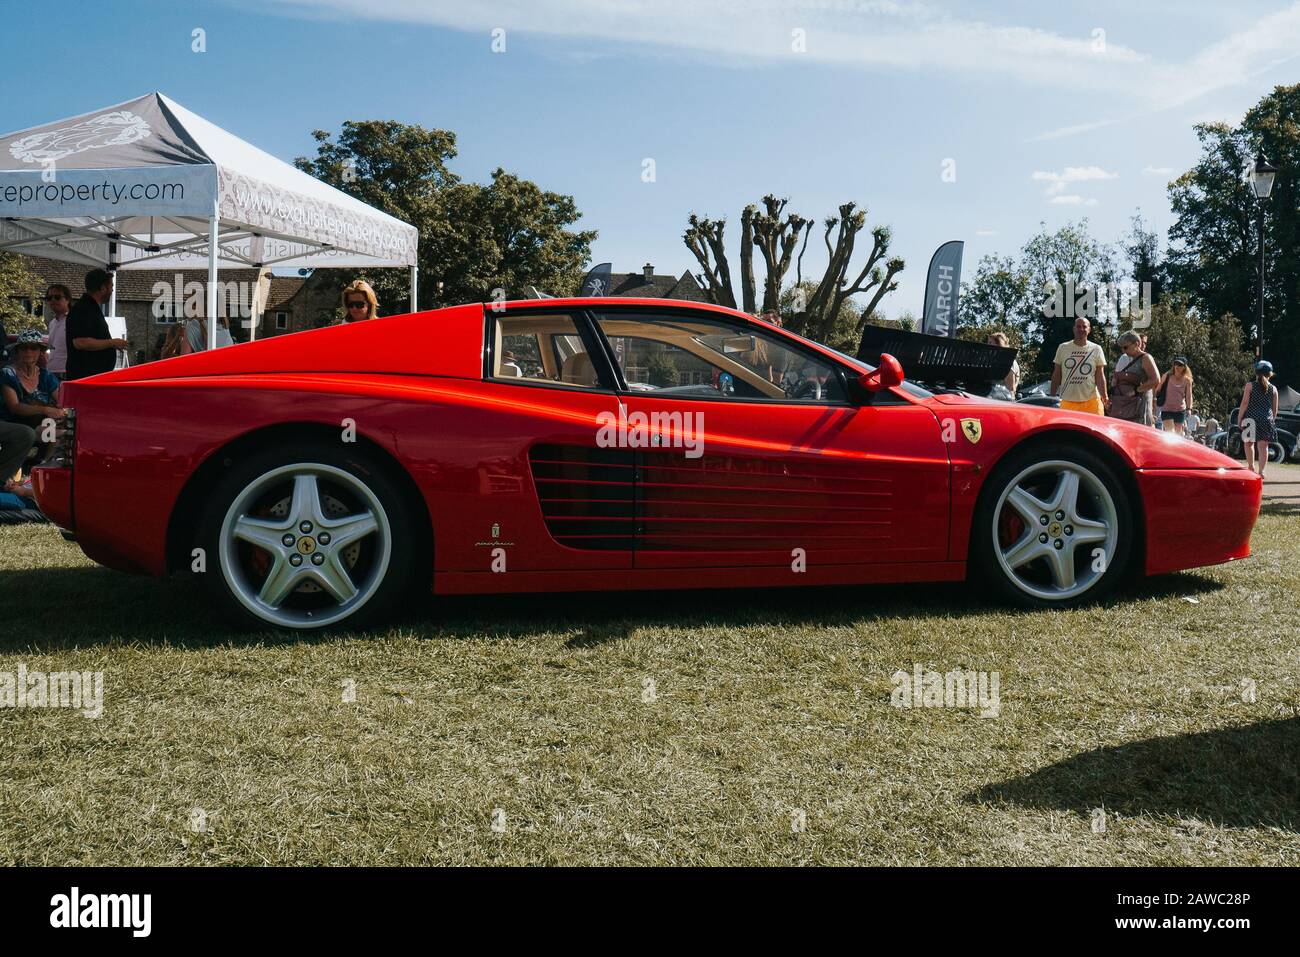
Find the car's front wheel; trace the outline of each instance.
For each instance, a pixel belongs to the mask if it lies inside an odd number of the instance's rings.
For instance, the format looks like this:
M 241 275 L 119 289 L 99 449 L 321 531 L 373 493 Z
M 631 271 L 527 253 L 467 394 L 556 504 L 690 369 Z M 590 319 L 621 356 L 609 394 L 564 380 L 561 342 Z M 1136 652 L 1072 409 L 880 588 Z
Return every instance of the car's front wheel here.
M 389 611 L 407 588 L 415 563 L 415 520 L 401 490 L 387 473 L 358 453 L 321 446 L 302 446 L 267 450 L 231 464 L 213 487 L 201 521 L 201 538 L 210 561 L 203 579 L 223 611 L 242 625 L 305 630 L 366 623 Z
M 1111 465 L 1089 450 L 1056 443 L 1015 452 L 991 473 L 977 506 L 970 553 L 972 570 L 982 575 L 1004 596 L 1020 604 L 1037 607 L 1061 607 L 1097 598 L 1114 587 L 1128 566 L 1136 534 L 1134 508 Z

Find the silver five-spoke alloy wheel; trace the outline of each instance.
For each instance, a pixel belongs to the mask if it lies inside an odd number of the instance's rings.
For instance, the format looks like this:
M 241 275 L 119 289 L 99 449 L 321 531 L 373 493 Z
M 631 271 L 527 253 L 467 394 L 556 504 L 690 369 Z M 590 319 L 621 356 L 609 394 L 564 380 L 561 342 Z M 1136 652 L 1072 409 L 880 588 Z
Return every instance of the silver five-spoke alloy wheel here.
M 219 533 L 220 569 L 233 595 L 251 614 L 271 624 L 290 628 L 321 627 L 350 616 L 365 604 L 382 585 L 391 560 L 392 534 L 387 515 L 377 496 L 361 479 L 342 469 L 319 463 L 296 463 L 272 470 L 251 481 L 227 508 Z M 255 561 L 249 559 L 255 549 L 264 554 Z
M 1011 582 L 1025 593 L 1046 601 L 1061 601 L 1081 595 L 1094 586 L 1104 575 L 1115 555 L 1119 534 L 1117 511 L 1111 493 L 1101 478 L 1079 463 L 1054 459 L 1029 465 L 1006 484 L 994 508 L 992 535 L 995 556 Z

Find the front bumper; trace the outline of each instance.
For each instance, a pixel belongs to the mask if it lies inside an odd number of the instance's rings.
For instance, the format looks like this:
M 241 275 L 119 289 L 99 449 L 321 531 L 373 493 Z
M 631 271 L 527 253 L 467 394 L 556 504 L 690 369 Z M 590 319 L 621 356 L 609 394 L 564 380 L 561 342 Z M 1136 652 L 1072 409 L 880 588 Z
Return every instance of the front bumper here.
M 1250 553 L 1250 535 L 1258 516 L 1262 497 L 1262 480 L 1254 472 L 1241 468 L 1137 470 L 1135 474 L 1141 492 L 1146 520 L 1146 543 L 1145 574 L 1151 575 L 1222 563 L 1247 557 Z

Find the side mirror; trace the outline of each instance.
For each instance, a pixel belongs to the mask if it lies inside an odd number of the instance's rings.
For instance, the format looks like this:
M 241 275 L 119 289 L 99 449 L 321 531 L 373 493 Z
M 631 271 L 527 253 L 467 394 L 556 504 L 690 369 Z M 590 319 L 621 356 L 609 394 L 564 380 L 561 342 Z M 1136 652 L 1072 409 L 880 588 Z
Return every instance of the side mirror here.
M 861 388 L 870 395 L 898 385 L 902 382 L 904 378 L 902 366 L 894 356 L 882 353 L 877 367 L 874 371 L 860 375 L 857 381 Z

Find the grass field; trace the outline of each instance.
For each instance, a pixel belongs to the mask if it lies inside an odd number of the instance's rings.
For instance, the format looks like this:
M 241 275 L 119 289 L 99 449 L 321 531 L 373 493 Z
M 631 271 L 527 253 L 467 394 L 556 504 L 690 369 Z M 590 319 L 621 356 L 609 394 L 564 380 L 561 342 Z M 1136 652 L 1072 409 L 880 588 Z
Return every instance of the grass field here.
M 1300 500 L 1266 504 L 1250 561 L 1147 581 L 1103 605 L 1056 613 L 1023 613 L 992 605 L 965 586 L 431 600 L 389 630 L 303 639 L 233 633 L 212 618 L 196 584 L 133 578 L 95 567 L 49 525 L 0 529 L 0 584 L 8 625 L 0 641 L 0 669 L 104 671 L 104 712 L 97 720 L 66 709 L 0 710 L 0 863 L 47 864 L 814 864 L 1300 864 Z M 943 672 L 959 667 L 999 673 L 999 716 L 963 709 L 891 707 L 892 674 L 919 666 Z

